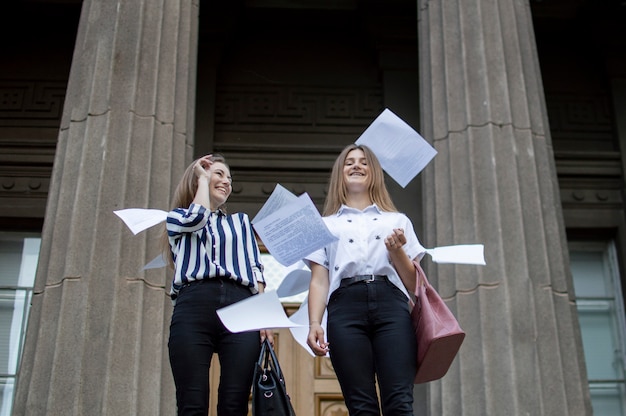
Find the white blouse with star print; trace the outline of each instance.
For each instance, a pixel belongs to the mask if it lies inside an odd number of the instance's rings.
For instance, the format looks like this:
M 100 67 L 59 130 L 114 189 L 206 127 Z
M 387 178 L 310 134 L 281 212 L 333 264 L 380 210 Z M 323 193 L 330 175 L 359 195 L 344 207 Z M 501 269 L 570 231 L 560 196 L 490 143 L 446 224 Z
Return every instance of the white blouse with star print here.
M 404 230 L 407 241 L 403 248 L 409 259 L 422 259 L 426 249 L 419 242 L 410 219 L 404 214 L 396 212 L 383 212 L 375 205 L 367 206 L 363 211 L 343 205 L 337 213 L 323 218 L 328 228 L 339 240 L 332 243 L 314 252 L 305 258 L 305 262 L 316 262 L 329 270 L 330 287 L 328 296 L 339 287 L 341 279 L 357 275 L 368 274 L 386 275 L 390 281 L 403 291 L 408 298 L 408 293 L 395 269 L 391 263 L 384 240 L 387 235 L 392 234 L 394 228 L 400 228 Z

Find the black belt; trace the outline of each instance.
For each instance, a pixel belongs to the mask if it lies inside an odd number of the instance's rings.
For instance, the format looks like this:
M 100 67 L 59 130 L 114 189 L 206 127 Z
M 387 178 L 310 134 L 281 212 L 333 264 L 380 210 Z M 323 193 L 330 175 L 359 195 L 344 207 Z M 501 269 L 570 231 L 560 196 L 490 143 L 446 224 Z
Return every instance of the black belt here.
M 387 275 L 378 275 L 368 274 L 366 275 L 357 275 L 350 277 L 341 279 L 340 286 L 343 287 L 351 285 L 360 282 L 365 282 L 367 283 L 375 281 L 387 281 Z
M 204 278 L 191 281 L 184 283 L 180 286 L 181 289 L 196 284 L 208 283 L 219 282 L 224 282 L 237 283 L 235 280 L 228 277 L 220 276 L 216 276 L 218 277 L 204 277 Z

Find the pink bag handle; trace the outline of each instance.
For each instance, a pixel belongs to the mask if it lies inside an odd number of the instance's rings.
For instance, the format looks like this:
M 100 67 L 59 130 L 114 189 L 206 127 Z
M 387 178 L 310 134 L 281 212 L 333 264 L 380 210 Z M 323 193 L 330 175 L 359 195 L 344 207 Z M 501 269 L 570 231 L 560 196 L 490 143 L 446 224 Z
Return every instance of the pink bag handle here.
M 424 285 L 427 290 L 431 286 L 419 262 L 413 260 L 413 264 L 415 265 L 416 271 L 416 281 L 414 293 L 416 300 L 419 296 L 419 289 L 420 281 Z M 413 299 L 409 299 L 409 305 L 411 309 L 414 307 L 415 303 Z
M 425 273 L 422 268 L 419 262 L 415 261 L 413 261 L 414 266 L 415 264 L 416 270 L 416 280 L 415 291 L 414 293 L 417 298 L 419 295 L 419 289 L 420 281 L 427 288 L 431 286 L 427 278 Z

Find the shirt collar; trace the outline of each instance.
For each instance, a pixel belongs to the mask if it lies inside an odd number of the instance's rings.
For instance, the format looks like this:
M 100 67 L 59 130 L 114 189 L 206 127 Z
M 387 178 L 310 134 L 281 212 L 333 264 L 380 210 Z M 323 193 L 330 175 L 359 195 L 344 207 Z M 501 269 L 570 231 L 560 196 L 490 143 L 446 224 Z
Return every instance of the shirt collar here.
M 216 214 L 218 216 L 224 216 L 227 214 L 220 208 L 216 209 L 218 210 L 212 211 L 211 210 L 211 214 Z
M 356 213 L 374 211 L 380 214 L 382 213 L 382 212 L 379 207 L 375 204 L 373 204 L 367 207 L 361 211 L 361 210 L 354 208 L 348 206 L 344 204 L 342 204 L 342 205 L 339 209 L 336 214 L 336 216 L 340 216 L 343 214 L 352 213 Z

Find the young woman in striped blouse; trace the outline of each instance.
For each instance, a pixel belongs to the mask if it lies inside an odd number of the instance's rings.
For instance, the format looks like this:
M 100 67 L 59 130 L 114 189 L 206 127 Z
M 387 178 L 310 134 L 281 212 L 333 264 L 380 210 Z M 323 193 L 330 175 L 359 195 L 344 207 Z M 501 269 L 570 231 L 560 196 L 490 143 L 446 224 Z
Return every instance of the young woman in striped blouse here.
M 264 291 L 265 284 L 259 249 L 248 217 L 245 213 L 226 214 L 224 206 L 232 190 L 230 169 L 221 155 L 207 155 L 193 162 L 186 170 L 175 192 L 173 204 L 175 208 L 169 212 L 166 223 L 167 256 L 174 271 L 171 295 L 174 306 L 170 329 L 169 346 L 170 362 L 176 387 L 178 415 L 207 415 L 209 404 L 209 369 L 213 353 L 218 353 L 221 369 L 217 408 L 217 415 L 246 415 L 255 362 L 259 356 L 261 342 L 267 337 L 272 341 L 271 330 L 233 334 L 225 328 L 216 314 L 216 310 Z

